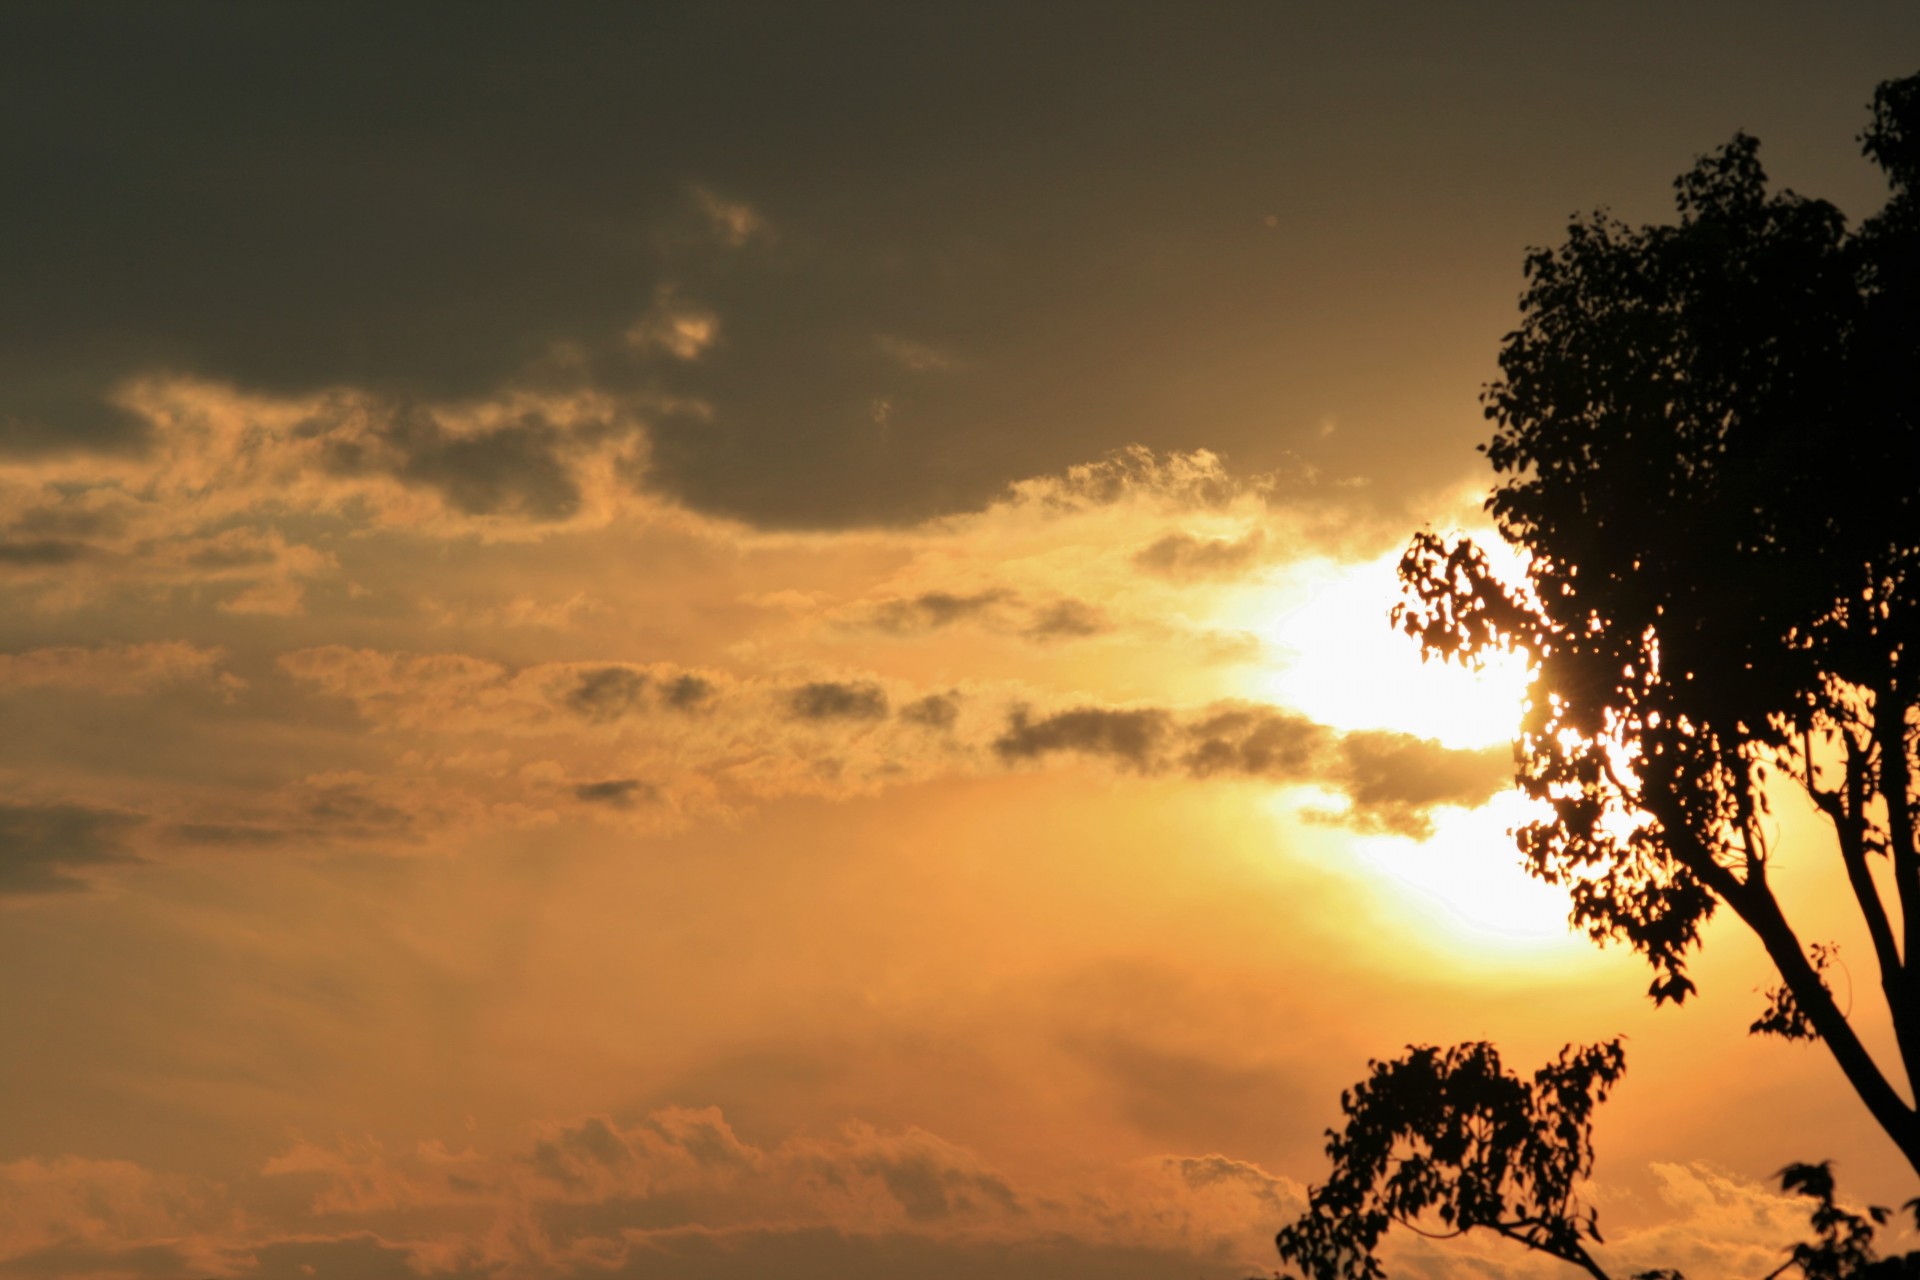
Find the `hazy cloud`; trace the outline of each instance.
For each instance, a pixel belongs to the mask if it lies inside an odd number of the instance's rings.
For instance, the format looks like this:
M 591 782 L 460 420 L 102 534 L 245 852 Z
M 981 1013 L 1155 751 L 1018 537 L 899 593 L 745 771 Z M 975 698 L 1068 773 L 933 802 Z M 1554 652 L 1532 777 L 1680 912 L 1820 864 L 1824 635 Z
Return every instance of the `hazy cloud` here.
M 83 891 L 89 887 L 84 872 L 100 867 L 132 860 L 124 844 L 126 834 L 144 820 L 138 815 L 71 804 L 0 804 L 0 896 Z
M 959 364 L 958 358 L 951 352 L 935 345 L 890 335 L 882 334 L 875 338 L 877 349 L 888 359 L 902 368 L 915 373 L 942 373 L 951 371 Z
M 940 629 L 966 619 L 975 618 L 1010 600 L 1010 593 L 1001 588 L 968 593 L 929 591 L 913 596 L 887 600 L 873 607 L 870 615 L 871 625 L 880 630 L 896 634 L 913 634 Z
M 217 1249 L 202 1233 L 218 1228 L 230 1210 L 221 1186 L 203 1179 L 156 1173 L 129 1161 L 64 1156 L 55 1158 L 28 1157 L 0 1164 L 0 1200 L 7 1208 L 0 1216 L 0 1273 L 31 1276 L 228 1274 Z
M 722 243 L 733 248 L 742 247 L 756 238 L 771 234 L 766 220 L 747 202 L 724 197 L 705 187 L 696 185 L 691 189 L 694 202 Z
M 922 636 L 962 624 L 973 624 L 988 632 L 1041 642 L 1080 638 L 1108 632 L 1114 627 L 1100 607 L 1068 596 L 1041 603 L 1004 587 L 965 592 L 934 590 L 886 599 L 848 611 L 854 624 L 899 637 Z
M 1176 580 L 1236 577 L 1267 560 L 1266 534 L 1257 529 L 1239 538 L 1203 538 L 1181 531 L 1169 533 L 1138 552 L 1133 563 L 1147 571 Z
M 54 567 L 68 565 L 92 553 L 93 548 L 81 542 L 43 538 L 31 540 L 0 539 L 0 565 L 39 567 Z
M 902 720 L 932 728 L 948 729 L 954 725 L 960 711 L 957 696 L 936 694 L 926 696 L 908 703 L 900 708 L 899 716 Z
M 625 332 L 624 339 L 628 346 L 643 352 L 660 352 L 682 361 L 696 360 L 719 340 L 720 318 L 709 309 L 688 303 L 678 298 L 672 288 L 663 285 L 657 293 L 653 307 Z
M 57 688 L 115 695 L 141 694 L 166 685 L 217 680 L 223 650 L 174 641 L 157 641 L 133 644 L 47 647 L 16 653 L 0 653 L 0 691 L 33 688 Z
M 1103 612 L 1096 607 L 1081 601 L 1068 599 L 1058 601 L 1038 611 L 1024 633 L 1031 638 L 1042 640 L 1081 638 L 1098 634 L 1110 629 Z

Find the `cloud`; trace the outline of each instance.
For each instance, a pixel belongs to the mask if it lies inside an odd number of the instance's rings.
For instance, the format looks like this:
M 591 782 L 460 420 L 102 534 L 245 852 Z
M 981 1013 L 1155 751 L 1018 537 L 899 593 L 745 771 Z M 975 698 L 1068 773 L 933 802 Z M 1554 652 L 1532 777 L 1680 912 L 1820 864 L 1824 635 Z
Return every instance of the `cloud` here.
M 562 529 L 603 527 L 618 514 L 664 513 L 666 506 L 640 494 L 648 450 L 643 408 L 636 399 L 510 391 L 480 402 L 421 402 L 339 387 L 301 397 L 268 397 L 213 383 L 152 378 L 124 385 L 118 394 L 129 416 L 144 424 L 148 447 L 136 452 L 0 458 L 0 584 L 31 593 L 42 608 L 73 608 L 113 591 L 149 597 L 156 591 L 207 592 L 228 612 L 287 617 L 305 610 L 311 585 L 340 576 L 335 548 L 350 534 L 384 530 L 447 538 L 536 539 Z
M 919 637 L 964 624 L 974 624 L 989 632 L 1043 643 L 1102 634 L 1115 629 L 1102 609 L 1085 601 L 1063 596 L 1044 603 L 1024 598 L 1012 589 L 999 587 L 960 592 L 935 588 L 905 596 L 888 597 L 871 604 L 861 604 L 839 613 L 852 625 L 903 638 Z
M 1227 468 L 1223 458 L 1207 449 L 1162 454 L 1137 444 L 1113 451 L 1099 461 L 1073 465 L 1061 473 L 1016 481 L 1009 489 L 1010 501 L 1066 512 L 1079 511 L 1131 501 L 1145 502 L 1165 510 L 1205 511 L 1223 509 L 1240 498 L 1264 494 L 1274 483 L 1269 476 L 1235 477 Z
M 0 804 L 0 896 L 72 892 L 86 890 L 90 884 L 81 872 L 133 860 L 123 844 L 127 833 L 143 821 L 138 815 L 71 804 Z
M 337 441 L 326 462 L 337 474 L 352 475 L 364 467 L 384 468 L 403 483 L 431 487 L 456 512 L 473 516 L 517 515 L 536 522 L 563 521 L 579 512 L 583 496 L 561 452 L 568 438 L 552 423 L 533 415 L 468 436 L 451 436 L 434 416 L 417 408 L 397 412 L 371 434 L 387 456 L 379 456 L 357 441 Z
M 924 1261 L 912 1274 L 963 1276 L 997 1256 L 994 1274 L 1051 1275 L 1086 1263 L 1085 1275 L 1152 1274 L 1173 1259 L 1243 1267 L 1261 1255 L 1272 1215 L 1302 1202 L 1299 1188 L 1250 1164 L 1215 1155 L 1162 1157 L 1080 1172 L 1068 1183 L 1023 1183 L 966 1147 L 917 1126 L 884 1128 L 852 1119 L 824 1134 L 795 1133 L 769 1143 L 746 1142 L 716 1108 L 667 1107 L 628 1123 L 598 1116 L 536 1125 L 526 1146 L 505 1152 L 451 1151 L 431 1143 L 406 1152 L 363 1141 L 328 1147 L 300 1142 L 267 1162 L 262 1174 L 308 1187 L 314 1215 L 386 1223 L 386 1239 L 409 1246 L 414 1267 L 434 1271 L 459 1267 L 537 1276 L 743 1273 L 763 1242 L 783 1240 L 804 1252 L 842 1258 L 830 1274 L 879 1278 L 897 1273 L 889 1260 L 911 1253 Z M 408 1231 L 414 1223 L 467 1223 L 458 1236 Z
M 1142 773 L 1160 767 L 1163 747 L 1172 730 L 1172 716 L 1158 709 L 1125 710 L 1100 708 L 1081 708 L 1057 713 L 1035 720 L 1026 709 L 1017 709 L 1010 715 L 1006 730 L 992 745 L 1002 758 L 1009 760 L 1035 760 L 1047 754 L 1066 751 L 1113 758 Z
M 86 1256 L 101 1272 L 122 1267 L 137 1275 L 149 1264 L 164 1262 L 167 1245 L 177 1245 L 182 1236 L 218 1224 L 224 1198 L 218 1186 L 206 1180 L 155 1173 L 129 1161 L 62 1156 L 54 1158 L 29 1157 L 0 1164 L 0 1199 L 8 1208 L 0 1219 L 0 1268 L 22 1274 L 78 1275 L 89 1269 L 76 1265 L 64 1270 L 53 1263 L 63 1257 L 71 1264 Z
M 0 691 L 37 688 L 54 688 L 120 696 L 143 694 L 172 684 L 224 682 L 229 688 L 238 682 L 220 671 L 224 650 L 177 641 L 156 641 L 132 644 L 46 647 L 15 653 L 0 653 Z
M 1453 749 L 1403 733 L 1365 731 L 1347 735 L 1340 743 L 1342 760 L 1333 773 L 1352 804 L 1345 821 L 1364 830 L 1380 830 L 1421 839 L 1432 832 L 1428 811 L 1440 805 L 1474 808 L 1512 785 L 1514 770 L 1511 749 L 1503 746 L 1472 750 Z
M 1016 1176 L 969 1148 L 923 1128 L 847 1121 L 825 1131 L 748 1141 L 717 1108 L 664 1106 L 625 1122 L 601 1115 L 537 1122 L 509 1146 L 450 1148 L 436 1140 L 391 1146 L 372 1139 L 292 1143 L 238 1183 L 155 1172 L 126 1161 L 34 1157 L 0 1165 L 0 1188 L 10 1211 L 0 1223 L 0 1275 L 355 1280 L 372 1277 L 519 1275 L 536 1280 L 796 1272 L 872 1280 L 907 1274 L 950 1280 L 987 1273 L 1036 1280 L 1191 1275 L 1227 1280 L 1272 1268 L 1271 1228 L 1303 1211 L 1306 1188 L 1253 1162 L 1212 1151 L 1161 1154 L 1125 1163 L 1083 1163 L 1065 1174 Z M 1807 1203 L 1702 1164 L 1656 1164 L 1657 1212 L 1633 1228 L 1612 1230 L 1595 1254 L 1614 1275 L 1671 1266 L 1691 1275 L 1759 1275 L 1779 1264 L 1789 1243 L 1807 1237 Z M 1552 1263 L 1479 1232 L 1437 1244 L 1396 1228 L 1382 1243 L 1390 1273 L 1552 1275 Z M 1183 1087 L 1204 1086 L 1189 1064 L 1141 1063 L 1125 1048 L 1094 1053 L 1145 1088 L 1171 1070 Z M 1245 1105 L 1258 1080 L 1233 1080 L 1224 1102 Z
M 790 712 L 796 717 L 805 720 L 873 720 L 886 718 L 890 706 L 885 691 L 877 684 L 870 682 L 821 681 L 805 684 L 792 691 L 789 700 Z
M 572 790 L 575 798 L 588 803 L 609 805 L 618 808 L 626 808 L 641 802 L 659 799 L 658 788 L 636 778 L 622 778 L 575 785 Z
M 518 779 L 488 767 L 464 768 L 452 758 L 415 759 L 375 772 L 346 769 L 312 772 L 269 786 L 253 786 L 241 791 L 171 799 L 160 834 L 174 847 L 220 850 L 281 849 L 297 855 L 327 855 L 345 850 L 397 857 L 445 854 L 477 836 L 550 826 L 557 820 L 557 807 L 572 799 L 573 783 L 559 789 L 539 776 Z M 614 807 L 612 797 L 588 796 Z
M 1238 577 L 1268 559 L 1266 534 L 1257 528 L 1240 538 L 1201 538 L 1180 530 L 1166 534 L 1137 553 L 1133 559 L 1134 564 L 1147 571 L 1178 581 Z
M 1212 709 L 1182 720 L 1168 709 L 1079 707 L 1036 718 L 1029 709 L 1014 709 L 993 748 L 1005 761 L 1022 761 L 1064 752 L 1111 759 L 1133 773 L 1153 774 L 1177 770 L 1196 778 L 1236 776 L 1327 787 L 1347 797 L 1348 808 L 1321 817 L 1363 831 L 1383 831 L 1418 839 L 1431 834 L 1430 810 L 1439 805 L 1477 807 L 1512 783 L 1511 756 L 1506 747 L 1464 751 L 1402 733 L 1365 730 L 1344 734 L 1284 708 L 1241 704 Z
M 0 565 L 8 565 L 39 568 L 66 566 L 93 553 L 93 548 L 82 542 L 41 538 L 32 540 L 0 540 Z
M 1031 639 L 1046 640 L 1089 637 L 1109 630 L 1110 626 L 1101 610 L 1084 602 L 1075 600 L 1060 600 L 1038 611 L 1023 633 Z
M 721 319 L 709 309 L 681 301 L 671 287 L 663 285 L 657 292 L 653 306 L 624 333 L 624 341 L 629 347 L 644 353 L 661 352 L 679 361 L 691 361 L 699 358 L 719 340 Z
M 589 720 L 602 723 L 618 719 L 642 707 L 649 678 L 645 672 L 626 667 L 609 666 L 583 672 L 574 686 L 565 696 L 565 705 Z
M 711 680 L 691 673 L 682 673 L 662 682 L 658 688 L 663 704 L 676 710 L 686 711 L 695 709 L 705 704 L 715 696 L 716 686 Z
M 494 803 L 551 806 L 562 790 L 574 800 L 615 801 L 616 795 L 574 791 L 609 779 L 646 778 L 649 814 L 683 821 L 709 804 L 755 802 L 793 793 L 849 797 L 912 781 L 1073 756 L 1102 759 L 1138 775 L 1245 779 L 1328 790 L 1346 798 L 1346 808 L 1317 816 L 1364 831 L 1424 838 L 1435 806 L 1476 806 L 1506 787 L 1512 770 L 1504 748 L 1472 751 L 1385 731 L 1339 732 L 1280 706 L 1229 702 L 1194 708 L 1082 705 L 1040 710 L 1015 698 L 1018 687 L 984 684 L 933 693 L 900 681 L 841 677 L 791 683 L 770 675 L 741 678 L 695 673 L 668 664 L 558 663 L 514 667 L 464 654 L 407 654 L 326 646 L 282 655 L 281 668 L 322 693 L 348 699 L 374 727 L 442 738 L 460 734 L 463 753 L 483 734 L 503 743 L 533 738 L 559 771 L 554 779 L 484 773 L 468 783 L 437 775 L 426 796 L 474 788 L 469 804 L 441 803 L 442 812 L 481 812 Z M 419 756 L 429 769 L 445 747 Z
M 909 597 L 889 599 L 873 606 L 868 616 L 868 624 L 881 631 L 902 635 L 925 633 L 947 627 L 964 620 L 979 617 L 1010 601 L 1011 594 L 1002 588 L 967 593 L 933 590 Z
M 1326 727 L 1296 713 L 1270 707 L 1238 706 L 1210 713 L 1189 727 L 1181 764 L 1196 777 L 1239 774 L 1287 781 L 1313 777 L 1333 735 Z
M 959 714 L 959 700 L 953 695 L 932 694 L 909 702 L 900 709 L 899 715 L 902 720 L 931 728 L 950 729 L 955 723 Z
M 1676 1269 L 1687 1275 L 1766 1275 L 1780 1267 L 1791 1243 L 1811 1237 L 1808 1220 L 1812 1202 L 1733 1175 L 1704 1163 L 1656 1163 L 1650 1166 L 1657 1183 L 1656 1196 L 1666 1211 L 1664 1218 L 1628 1231 L 1609 1233 L 1609 1247 L 1599 1255 L 1604 1263 L 1616 1264 L 1621 1272 L 1659 1267 Z
M 707 187 L 695 185 L 691 190 L 693 201 L 713 232 L 722 243 L 732 248 L 740 248 L 754 240 L 771 234 L 768 222 L 746 201 L 723 197 Z
M 875 338 L 876 346 L 883 356 L 907 371 L 915 373 L 949 373 L 958 366 L 959 360 L 952 352 L 934 345 L 882 333 Z

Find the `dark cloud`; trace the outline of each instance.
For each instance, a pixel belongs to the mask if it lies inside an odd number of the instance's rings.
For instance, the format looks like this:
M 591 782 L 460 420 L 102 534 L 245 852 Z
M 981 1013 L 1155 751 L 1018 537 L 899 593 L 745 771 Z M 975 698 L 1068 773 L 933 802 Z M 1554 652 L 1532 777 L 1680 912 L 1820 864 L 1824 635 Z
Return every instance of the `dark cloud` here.
M 1132 768 L 1144 772 L 1159 766 L 1163 746 L 1172 731 L 1172 715 L 1162 710 L 1124 710 L 1085 708 L 1062 712 L 1036 720 L 1024 709 L 1014 710 L 1004 733 L 993 745 L 1004 760 L 1033 759 L 1051 753 L 1067 751 L 1113 758 Z
M 1431 834 L 1430 810 L 1437 805 L 1477 806 L 1512 784 L 1514 771 L 1511 749 L 1506 746 L 1462 751 L 1402 733 L 1369 731 L 1350 734 L 1341 742 L 1341 762 L 1336 769 L 1337 781 L 1352 801 L 1350 824 L 1418 838 Z
M 419 406 L 402 406 L 377 410 L 363 433 L 329 440 L 323 453 L 329 468 L 339 475 L 357 475 L 380 471 L 409 484 L 433 489 L 454 509 L 469 515 L 512 515 L 538 521 L 564 520 L 578 510 L 581 494 L 562 453 L 577 431 L 563 430 L 535 414 L 473 434 L 451 434 L 433 413 Z M 324 432 L 330 424 L 316 422 L 308 430 Z
M 296 837 L 298 833 L 286 827 L 250 823 L 193 822 L 176 824 L 168 829 L 168 834 L 176 839 L 189 843 L 214 846 L 235 847 L 256 847 L 280 844 Z
M 810 720 L 831 720 L 838 719 L 867 720 L 884 718 L 888 714 L 889 704 L 885 691 L 873 683 L 812 682 L 793 690 L 789 696 L 789 709 L 795 717 Z
M 1018 1196 L 1003 1178 L 978 1170 L 956 1167 L 928 1149 L 866 1153 L 848 1162 L 854 1171 L 877 1178 L 903 1209 L 911 1222 L 928 1223 L 991 1209 L 1015 1214 L 1024 1211 Z
M 1134 556 L 1134 563 L 1146 571 L 1177 580 L 1237 576 L 1262 562 L 1266 552 L 1265 535 L 1257 530 L 1238 540 L 1201 538 L 1182 532 L 1168 534 L 1140 551 Z
M 1182 763 L 1194 776 L 1207 777 L 1223 773 L 1267 777 L 1279 780 L 1299 780 L 1313 775 L 1333 734 L 1324 726 L 1291 712 L 1267 707 L 1242 707 L 1212 714 L 1189 727 L 1187 733 L 1192 745 L 1183 754 Z
M 125 379 L 169 370 L 267 392 L 310 394 L 342 386 L 427 402 L 481 398 L 514 381 L 580 381 L 617 394 L 644 387 L 710 403 L 713 420 L 659 423 L 655 478 L 699 506 L 785 526 L 897 521 L 975 505 L 1018 476 L 1050 473 L 1117 440 L 1224 448 L 1258 469 L 1295 450 L 1337 475 L 1394 455 L 1410 489 L 1481 430 L 1470 413 L 1445 430 L 1408 408 L 1458 394 L 1508 310 L 1519 248 L 1592 193 L 1590 150 L 1542 144 L 1621 119 L 1595 144 L 1684 157 L 1725 136 L 1724 102 L 1761 101 L 1805 137 L 1832 140 L 1805 182 L 1852 181 L 1860 106 L 1882 68 L 1871 50 L 1911 46 L 1920 26 L 1909 6 L 1881 6 L 1810 74 L 1786 52 L 1737 60 L 1691 77 L 1657 76 L 1657 51 L 1712 42 L 1709 15 L 1663 14 L 1656 35 L 1594 16 L 1577 39 L 1504 15 L 1389 29 L 1338 9 L 1231 5 L 1211 22 L 1170 26 L 1148 10 L 1099 11 L 1094 58 L 1086 6 L 755 6 L 569 6 L 532 25 L 512 5 L 464 4 L 457 25 L 433 10 L 346 1 L 322 6 L 188 4 L 156 6 L 10 5 L 0 17 L 0 150 L 19 198 L 0 210 L 0 242 L 17 246 L 0 306 L 0 446 L 14 451 L 136 447 L 142 425 L 110 400 Z M 466 508 L 552 518 L 573 500 L 540 431 L 518 429 L 419 455 L 412 474 Z M 669 287 L 712 311 L 726 340 L 691 359 L 622 341 Z M 1456 188 L 1513 199 L 1444 199 L 1406 215 L 1406 183 L 1441 192 L 1443 164 L 1482 166 Z M 1672 89 L 1651 143 L 1621 87 L 1655 77 Z M 1507 70 L 1515 40 L 1544 52 L 1535 77 L 1560 87 L 1549 103 Z M 1637 168 L 1619 198 L 1660 198 L 1668 165 Z M 1373 429 L 1322 433 L 1327 404 Z M 1800 47 L 1761 18 L 1755 49 Z M 875 333 L 938 335 L 933 347 L 875 343 Z M 1402 354 L 1417 342 L 1433 356 L 1410 373 Z M 1458 120 L 1484 126 L 1463 151 Z M 1479 310 L 1442 328 L 1467 295 Z
M 695 709 L 707 703 L 714 696 L 715 688 L 711 681 L 693 674 L 683 674 L 660 683 L 659 696 L 663 704 L 672 709 L 685 711 Z
M 646 673 L 625 667 L 610 666 L 583 673 L 576 684 L 565 696 L 565 705 L 588 720 L 598 723 L 609 723 L 642 708 L 649 679 Z
M 736 1137 L 718 1109 L 698 1110 L 677 1109 L 665 1114 L 655 1113 L 641 1120 L 636 1127 L 685 1154 L 700 1168 L 712 1170 L 747 1171 L 754 1166 L 753 1152 Z
M 62 565 L 74 562 L 88 554 L 91 549 L 85 543 L 56 539 L 38 539 L 29 541 L 0 540 L 0 564 L 37 567 Z
M 929 695 L 907 704 L 900 709 L 899 715 L 902 720 L 932 728 L 949 729 L 956 721 L 959 709 L 957 695 Z
M 1314 784 L 1341 792 L 1350 802 L 1346 811 L 1317 815 L 1323 820 L 1361 829 L 1423 838 L 1431 833 L 1430 810 L 1441 805 L 1477 807 L 1511 783 L 1511 752 L 1504 747 L 1464 751 L 1402 733 L 1365 730 L 1341 736 L 1331 728 L 1279 707 L 1245 705 L 1213 710 L 1183 725 L 1168 709 L 1076 708 L 1036 719 L 1024 708 L 1013 710 L 994 748 L 1005 761 L 1028 760 L 1061 751 L 1107 758 L 1136 773 L 1157 773 L 1176 769 L 1198 778 L 1239 776 L 1286 784 Z
M 333 838 L 367 840 L 408 836 L 416 830 L 416 817 L 406 809 L 378 795 L 370 788 L 354 781 L 320 783 L 309 788 L 298 807 L 300 822 L 296 829 Z
M 1038 611 L 1024 632 L 1029 638 L 1047 640 L 1085 637 L 1101 633 L 1109 629 L 1101 610 L 1082 601 L 1066 599 L 1054 603 Z
M 560 433 L 540 423 L 500 428 L 470 439 L 436 440 L 410 454 L 397 475 L 439 489 L 453 507 L 467 514 L 514 513 L 540 520 L 561 520 L 577 512 L 581 495 L 568 469 L 554 453 Z
M 589 1117 L 578 1124 L 554 1129 L 536 1141 L 528 1157 L 533 1168 L 544 1177 L 567 1187 L 585 1186 L 589 1180 L 581 1167 L 620 1170 L 631 1167 L 635 1162 L 633 1152 L 605 1118 Z
M 186 564 L 200 569 L 221 570 L 254 567 L 275 563 L 276 557 L 274 549 L 267 546 L 237 542 L 211 544 L 194 551 L 186 557 Z
M 144 819 L 132 814 L 66 804 L 40 805 L 0 804 L 0 896 L 82 891 L 88 887 L 86 879 L 75 872 L 133 860 L 124 847 L 125 834 Z
M 157 1280 L 197 1280 L 205 1274 L 184 1252 L 169 1244 L 147 1244 L 113 1248 L 70 1241 L 0 1260 L 0 1275 L 57 1280 L 77 1276 L 150 1277 Z
M 863 613 L 859 624 L 893 635 L 919 635 L 970 621 L 992 632 L 1043 642 L 1096 635 L 1112 629 L 1101 610 L 1085 602 L 1065 597 L 1044 605 L 1026 601 L 1010 590 L 996 588 L 967 593 L 934 591 L 882 601 Z
M 575 785 L 571 790 L 575 798 L 584 802 L 627 808 L 639 803 L 658 799 L 660 790 L 655 786 L 635 778 L 624 778 Z
M 939 629 L 963 620 L 977 617 L 1009 599 L 1010 592 L 994 589 L 968 594 L 932 591 L 915 596 L 886 601 L 874 608 L 870 624 L 881 630 L 897 634 L 911 634 Z
M 717 693 L 713 681 L 689 672 L 667 677 L 629 666 L 610 665 L 581 672 L 560 700 L 568 710 L 594 723 L 609 724 L 656 706 L 678 712 L 692 712 L 708 705 Z
M 93 508 L 56 505 L 29 508 L 15 519 L 9 529 L 10 533 L 27 537 L 66 538 L 80 539 L 119 532 L 125 522 L 118 512 Z

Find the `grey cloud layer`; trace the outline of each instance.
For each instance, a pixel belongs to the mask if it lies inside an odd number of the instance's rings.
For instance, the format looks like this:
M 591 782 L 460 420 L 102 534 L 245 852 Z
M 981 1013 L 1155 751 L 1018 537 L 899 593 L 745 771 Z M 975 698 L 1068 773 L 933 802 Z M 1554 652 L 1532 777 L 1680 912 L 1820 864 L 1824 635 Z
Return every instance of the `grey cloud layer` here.
M 0 35 L 0 145 L 23 198 L 0 213 L 0 241 L 23 247 L 0 303 L 0 449 L 134 448 L 150 428 L 110 396 L 126 378 L 166 372 L 292 395 L 345 386 L 407 402 L 486 398 L 510 383 L 703 399 L 714 420 L 661 425 L 658 475 L 677 496 L 766 524 L 847 525 L 965 508 L 1014 476 L 1053 469 L 1120 439 L 1224 447 L 1265 467 L 1293 455 L 1403 491 L 1478 433 L 1468 397 L 1525 244 L 1595 194 L 1588 175 L 1538 139 L 1589 134 L 1632 75 L 1584 51 L 1604 47 L 1670 88 L 1659 146 L 1682 155 L 1725 133 L 1723 102 L 1766 101 L 1850 181 L 1859 98 L 1884 70 L 1871 51 L 1911 46 L 1920 29 L 1908 6 L 1877 6 L 1807 73 L 1802 30 L 1779 15 L 1755 18 L 1754 55 L 1677 81 L 1659 74 L 1658 51 L 1712 42 L 1710 14 L 1662 13 L 1653 38 L 1596 12 L 1571 40 L 1491 12 L 1387 29 L 1346 11 L 1236 6 L 1207 23 L 1170 27 L 1145 11 L 908 8 L 844 0 L 824 7 L 755 6 L 752 22 L 700 5 L 568 9 L 531 24 L 510 6 L 471 4 L 458 25 L 380 5 L 138 7 L 100 23 L 81 5 L 13 6 Z M 563 513 L 572 498 L 537 431 L 417 454 L 410 475 L 470 510 Z M 1474 188 L 1507 190 L 1511 199 L 1407 204 L 1400 184 L 1442 162 L 1483 166 L 1505 156 L 1513 171 L 1474 170 Z M 1548 104 L 1505 71 L 1530 31 L 1541 76 L 1568 89 Z M 73 551 L 52 533 L 9 540 L 0 556 L 45 562 Z M 1665 165 L 1615 177 L 1657 198 Z M 1330 431 L 1329 407 L 1368 431 Z M 1100 30 L 1101 57 L 1084 57 L 1090 23 Z M 1463 295 L 1487 324 L 1460 324 Z

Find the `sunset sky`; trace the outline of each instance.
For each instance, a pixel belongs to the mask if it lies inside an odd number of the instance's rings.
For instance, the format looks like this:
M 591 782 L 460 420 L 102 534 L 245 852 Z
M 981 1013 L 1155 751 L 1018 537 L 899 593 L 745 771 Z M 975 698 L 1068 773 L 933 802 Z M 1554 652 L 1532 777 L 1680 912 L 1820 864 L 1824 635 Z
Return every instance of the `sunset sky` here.
M 1564 1044 L 1627 1034 L 1628 1078 L 1601 1118 L 1594 1186 L 1611 1265 L 1757 1277 L 1805 1227 L 1772 1178 L 1787 1161 L 1834 1158 L 1847 1194 L 1899 1204 L 1911 1178 L 1819 1048 L 1748 1039 L 1770 973 L 1738 926 L 1710 929 L 1695 1002 L 1654 1011 L 1642 962 L 1566 934 L 1563 902 L 1514 868 L 1510 750 L 1522 673 L 1429 667 L 1387 624 L 1396 558 L 1414 529 L 1480 527 L 1480 389 L 1515 318 L 1522 255 L 1600 204 L 1636 223 L 1669 217 L 1673 175 L 1744 128 L 1777 182 L 1867 215 L 1885 194 L 1856 142 L 1875 83 L 1920 69 L 1920 5 L 862 4 L 803 5 L 12 4 L 0 12 L 0 780 L 0 1277 L 245 1278 L 1240 1279 L 1273 1268 L 1272 1233 L 1300 1210 L 1345 1086 L 1408 1043 L 1490 1039 L 1528 1071 Z M 1852 942 L 1819 879 L 1819 824 L 1790 796 L 1777 811 L 1805 937 Z M 1497 1244 L 1396 1242 L 1396 1275 L 1557 1274 Z

